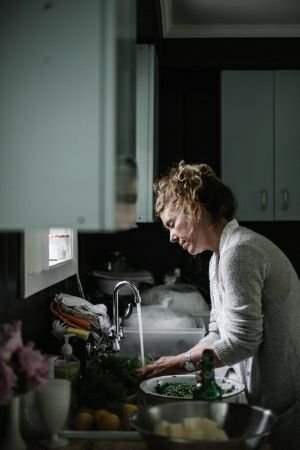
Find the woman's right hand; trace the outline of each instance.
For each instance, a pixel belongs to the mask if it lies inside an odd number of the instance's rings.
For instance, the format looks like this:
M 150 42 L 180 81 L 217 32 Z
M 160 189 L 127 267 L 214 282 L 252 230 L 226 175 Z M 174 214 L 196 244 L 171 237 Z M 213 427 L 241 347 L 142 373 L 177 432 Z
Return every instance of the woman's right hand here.
M 162 356 L 157 360 L 150 364 L 149 364 L 142 368 L 136 370 L 136 372 L 139 379 L 145 379 L 164 375 L 185 373 L 184 366 L 184 357 L 182 354 L 175 356 Z

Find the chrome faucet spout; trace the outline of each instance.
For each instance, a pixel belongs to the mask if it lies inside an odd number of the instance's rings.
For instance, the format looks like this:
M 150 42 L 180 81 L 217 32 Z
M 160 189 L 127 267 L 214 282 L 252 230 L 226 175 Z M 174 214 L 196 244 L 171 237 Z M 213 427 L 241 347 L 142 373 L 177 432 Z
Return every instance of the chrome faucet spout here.
M 113 294 L 113 323 L 115 335 L 115 337 L 118 341 L 120 337 L 119 320 L 119 291 L 125 286 L 130 287 L 133 292 L 134 298 L 135 303 L 141 303 L 141 297 L 138 289 L 136 285 L 132 282 L 124 280 L 117 283 L 114 289 Z

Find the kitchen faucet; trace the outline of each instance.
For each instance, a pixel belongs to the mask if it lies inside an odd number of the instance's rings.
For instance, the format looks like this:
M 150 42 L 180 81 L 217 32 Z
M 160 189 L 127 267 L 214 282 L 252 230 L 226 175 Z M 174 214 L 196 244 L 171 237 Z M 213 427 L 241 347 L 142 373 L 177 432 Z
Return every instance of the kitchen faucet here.
M 116 284 L 113 293 L 113 324 L 111 328 L 111 338 L 113 341 L 113 351 L 117 353 L 120 349 L 120 342 L 124 339 L 123 334 L 123 330 L 120 326 L 119 311 L 119 291 L 122 287 L 127 286 L 131 288 L 133 292 L 134 296 L 134 300 L 136 304 L 141 303 L 141 297 L 139 291 L 134 283 L 129 281 L 121 281 Z M 132 304 L 130 304 L 126 311 L 124 317 L 123 315 L 123 320 L 130 316 L 132 309 Z

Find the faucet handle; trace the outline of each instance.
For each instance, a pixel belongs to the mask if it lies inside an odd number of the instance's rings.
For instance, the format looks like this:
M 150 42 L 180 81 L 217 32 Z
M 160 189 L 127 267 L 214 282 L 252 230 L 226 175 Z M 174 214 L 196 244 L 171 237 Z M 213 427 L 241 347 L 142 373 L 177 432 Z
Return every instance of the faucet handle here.
M 119 332 L 119 341 L 124 341 L 124 334 L 123 327 L 120 323 Z
M 107 332 L 107 336 L 111 338 L 115 336 L 116 334 L 116 327 L 115 325 L 111 325 L 108 329 Z
M 123 321 L 131 317 L 133 309 L 133 304 L 131 301 L 127 306 L 122 317 L 121 318 Z
M 120 344 L 118 339 L 117 337 L 113 340 L 112 344 L 112 348 L 113 352 L 119 352 L 120 350 Z

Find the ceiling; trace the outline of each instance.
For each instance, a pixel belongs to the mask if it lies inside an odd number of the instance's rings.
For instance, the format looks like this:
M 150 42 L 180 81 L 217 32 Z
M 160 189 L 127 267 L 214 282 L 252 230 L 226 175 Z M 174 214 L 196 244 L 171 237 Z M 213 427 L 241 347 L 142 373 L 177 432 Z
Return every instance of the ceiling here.
M 300 0 L 160 0 L 162 27 L 162 33 L 164 38 L 185 38 L 218 37 L 300 37 Z

